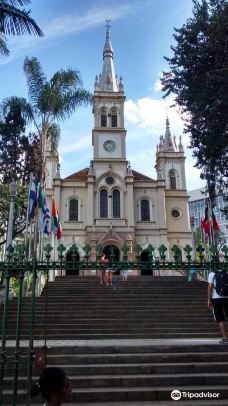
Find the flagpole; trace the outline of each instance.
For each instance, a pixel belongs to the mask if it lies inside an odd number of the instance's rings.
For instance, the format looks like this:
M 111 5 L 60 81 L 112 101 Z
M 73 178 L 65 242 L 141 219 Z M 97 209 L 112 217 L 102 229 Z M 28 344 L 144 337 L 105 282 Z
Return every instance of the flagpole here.
M 33 227 L 33 224 L 31 220 L 30 227 L 30 232 L 29 247 L 28 257 L 29 259 L 31 258 L 32 246 L 32 237 L 33 229 L 32 231 Z
M 30 205 L 30 195 L 31 187 L 33 176 L 32 172 L 31 174 L 30 172 L 29 190 L 27 200 L 27 206 L 26 221 L 25 238 L 25 248 L 27 256 L 28 256 L 29 252 L 27 245 L 28 241 L 28 227 L 29 221 Z
M 38 234 L 39 236 L 39 243 L 38 256 L 40 262 L 41 259 L 41 247 L 42 249 L 41 244 L 41 231 L 40 229 Z
M 34 238 L 33 251 L 35 254 L 36 257 L 37 255 L 37 221 L 34 225 Z
M 209 215 L 210 223 L 209 221 L 210 227 L 211 241 L 211 245 L 215 246 L 215 240 L 214 231 L 212 223 L 212 208 L 210 196 L 209 195 L 208 201 Z

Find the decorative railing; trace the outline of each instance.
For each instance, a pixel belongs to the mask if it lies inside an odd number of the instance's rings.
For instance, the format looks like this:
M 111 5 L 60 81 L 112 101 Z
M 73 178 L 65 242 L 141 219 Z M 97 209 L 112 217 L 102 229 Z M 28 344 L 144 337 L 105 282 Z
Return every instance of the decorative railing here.
M 91 252 L 91 248 L 87 242 L 83 248 L 84 256 L 82 260 L 78 262 L 78 247 L 75 243 L 70 247 L 71 255 L 71 262 L 67 261 L 65 255 L 66 247 L 61 243 L 57 248 L 58 258 L 55 262 L 51 260 L 53 248 L 49 243 L 44 248 L 44 260 L 39 262 L 34 254 L 32 259 L 28 260 L 26 251 L 24 245 L 18 245 L 15 250 L 12 246 L 8 247 L 6 260 L 0 262 L 1 279 L 4 290 L 3 314 L 0 359 L 0 404 L 2 404 L 2 395 L 6 364 L 8 356 L 6 346 L 8 323 L 9 296 L 11 287 L 14 287 L 18 302 L 17 309 L 16 336 L 14 353 L 13 399 L 11 404 L 16 405 L 17 403 L 18 374 L 21 360 L 20 349 L 21 322 L 23 301 L 25 296 L 30 296 L 30 310 L 28 344 L 28 366 L 27 401 L 26 405 L 30 405 L 30 394 L 34 351 L 33 350 L 33 342 L 35 319 L 35 309 L 37 290 L 37 280 L 42 274 L 46 279 L 46 284 L 48 284 L 50 272 L 67 270 L 72 269 L 83 275 L 84 271 L 88 269 L 98 271 L 100 268 L 100 261 L 104 247 L 99 243 L 96 248 L 96 261 L 90 261 Z M 126 243 L 121 246 L 122 257 L 122 261 L 117 261 L 112 246 L 109 258 L 109 262 L 106 266 L 116 271 L 120 271 L 124 269 L 145 271 L 150 271 L 151 275 L 158 273 L 159 275 L 162 270 L 171 270 L 179 272 L 190 280 L 192 271 L 197 271 L 205 280 L 210 270 L 218 268 L 228 270 L 228 249 L 225 244 L 219 253 L 215 247 L 211 247 L 210 252 L 211 257 L 210 261 L 206 260 L 205 251 L 200 245 L 197 249 L 199 259 L 198 262 L 192 260 L 192 249 L 188 244 L 184 249 L 186 261 L 180 261 L 180 248 L 175 245 L 170 249 L 173 255 L 174 261 L 167 260 L 167 248 L 162 244 L 158 249 L 159 257 L 155 257 L 155 249 L 150 243 L 147 248 L 148 258 L 145 262 L 141 260 L 142 247 L 138 244 L 134 247 L 135 255 L 135 261 L 129 261 L 129 248 Z M 220 254 L 224 255 L 222 260 Z

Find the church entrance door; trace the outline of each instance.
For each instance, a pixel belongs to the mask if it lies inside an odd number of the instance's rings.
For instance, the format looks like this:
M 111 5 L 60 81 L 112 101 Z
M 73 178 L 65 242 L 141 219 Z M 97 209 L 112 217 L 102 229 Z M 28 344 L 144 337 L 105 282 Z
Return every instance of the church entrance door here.
M 141 275 L 151 275 L 153 274 L 153 270 L 149 262 L 149 252 L 146 248 L 146 250 L 142 251 L 141 256 L 141 260 L 142 266 L 141 271 Z
M 79 264 L 80 258 L 78 253 L 76 253 L 75 262 L 74 264 L 73 261 L 72 251 L 70 250 L 66 255 L 66 275 L 79 275 Z

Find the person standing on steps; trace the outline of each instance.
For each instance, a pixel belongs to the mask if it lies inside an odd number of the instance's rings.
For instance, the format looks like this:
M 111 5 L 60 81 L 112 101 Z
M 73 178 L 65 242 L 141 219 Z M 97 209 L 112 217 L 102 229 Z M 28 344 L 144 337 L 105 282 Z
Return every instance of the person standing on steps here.
M 63 369 L 56 367 L 48 367 L 43 369 L 39 379 L 38 383 L 33 386 L 31 390 L 31 397 L 35 396 L 41 393 L 46 403 L 42 406 L 61 406 L 65 402 L 69 400 L 71 392 L 70 384 L 68 379 Z
M 215 320 L 218 324 L 219 329 L 222 335 L 222 339 L 220 341 L 221 344 L 228 344 L 228 331 L 226 330 L 225 321 L 228 320 L 228 295 L 224 296 L 223 295 L 219 295 L 216 290 L 216 272 L 222 272 L 224 271 L 220 270 L 219 270 L 215 272 L 213 271 L 210 272 L 208 278 L 208 308 L 213 311 Z
M 110 285 L 111 287 L 112 283 L 112 268 L 111 268 L 106 265 L 110 262 L 108 258 L 106 256 L 106 264 L 105 275 L 105 279 L 106 285 Z
M 104 253 L 100 261 L 101 268 L 99 274 L 100 280 L 100 284 L 107 284 L 106 269 L 106 265 L 109 261 L 105 254 Z

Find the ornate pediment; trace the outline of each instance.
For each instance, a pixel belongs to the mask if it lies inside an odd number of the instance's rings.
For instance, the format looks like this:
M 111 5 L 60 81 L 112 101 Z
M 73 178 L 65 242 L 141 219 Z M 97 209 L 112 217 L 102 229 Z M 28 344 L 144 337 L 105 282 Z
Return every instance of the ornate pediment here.
M 123 240 L 121 238 L 118 234 L 119 233 L 114 232 L 112 228 L 111 226 L 110 228 L 103 236 L 100 240 L 99 243 L 103 244 L 101 243 L 104 241 L 105 241 L 109 240 L 111 244 L 112 240 L 114 243 L 114 241 L 120 243 L 118 244 L 123 244 Z

